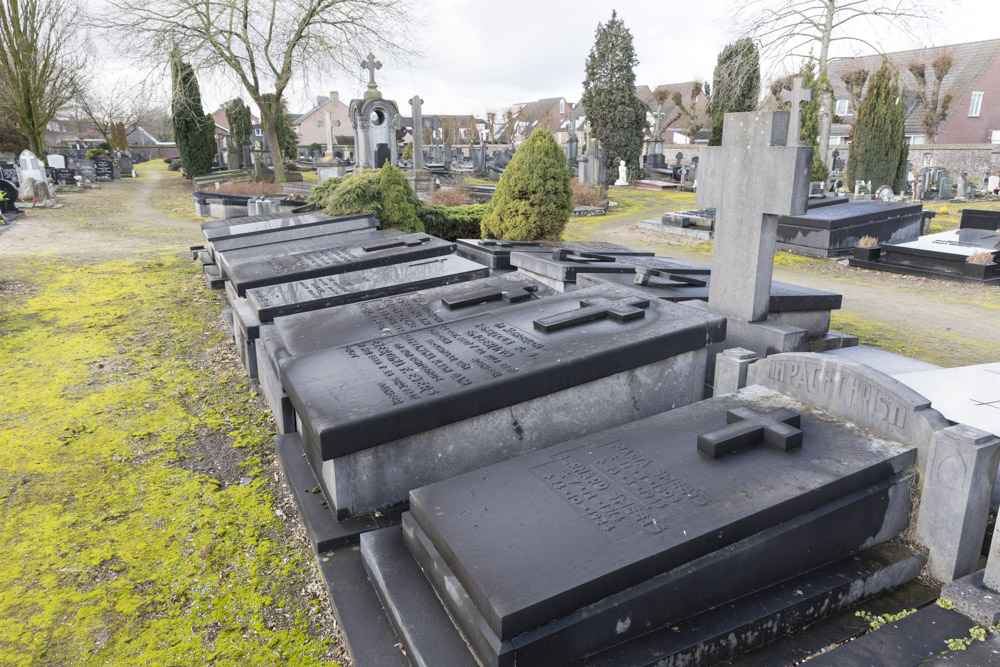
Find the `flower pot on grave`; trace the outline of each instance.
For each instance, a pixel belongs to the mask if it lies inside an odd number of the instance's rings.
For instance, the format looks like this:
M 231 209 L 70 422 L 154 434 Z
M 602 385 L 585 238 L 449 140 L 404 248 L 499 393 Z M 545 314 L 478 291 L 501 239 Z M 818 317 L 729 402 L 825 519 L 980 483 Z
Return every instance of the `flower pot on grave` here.
M 995 262 L 981 263 L 965 262 L 963 269 L 963 275 L 967 277 L 979 280 L 986 280 L 991 279 L 1000 275 L 1000 264 Z
M 854 260 L 873 262 L 878 260 L 882 251 L 881 247 L 876 246 L 872 248 L 864 247 L 855 247 L 854 252 Z

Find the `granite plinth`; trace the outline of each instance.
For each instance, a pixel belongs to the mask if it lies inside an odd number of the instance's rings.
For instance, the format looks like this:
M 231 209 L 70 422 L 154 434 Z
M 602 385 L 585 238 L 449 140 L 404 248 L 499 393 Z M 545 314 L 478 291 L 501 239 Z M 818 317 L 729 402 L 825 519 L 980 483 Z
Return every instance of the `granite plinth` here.
M 885 270 L 912 275 L 990 284 L 1000 284 L 1000 232 L 988 229 L 967 228 L 927 235 L 911 242 L 883 244 L 880 258 L 875 260 L 851 259 L 850 266 Z M 993 254 L 993 261 L 985 264 L 967 262 L 967 257 L 978 252 L 988 252 Z
M 403 523 L 404 540 L 483 664 L 566 664 L 846 556 L 895 536 L 907 525 L 913 449 L 898 442 L 872 441 L 848 425 L 761 388 L 752 388 L 596 433 L 413 491 Z M 802 449 L 785 452 L 758 446 L 712 461 L 696 449 L 697 434 L 725 426 L 727 411 L 740 406 L 765 411 L 781 406 L 801 411 Z
M 703 380 L 706 344 L 723 337 L 724 321 L 719 316 L 662 301 L 634 303 L 634 291 L 605 285 L 568 296 L 554 296 L 406 333 L 305 354 L 282 363 L 280 379 L 294 407 L 303 441 L 332 501 L 343 516 L 404 500 L 406 492 L 414 487 L 585 432 L 698 400 Z M 609 316 L 555 329 L 552 320 L 593 314 L 599 309 Z M 625 318 L 614 313 L 628 310 Z
M 258 374 L 265 397 L 282 432 L 295 431 L 294 410 L 279 378 L 279 366 L 292 358 L 331 347 L 402 333 L 480 314 L 551 294 L 549 290 L 521 276 L 510 274 L 471 281 L 462 284 L 422 290 L 393 296 L 281 317 L 261 327 L 257 353 Z M 476 301 L 470 303 L 467 298 L 474 294 Z
M 242 218 L 221 221 L 228 224 L 221 226 L 203 227 L 203 232 L 207 241 L 213 242 L 248 234 L 262 234 L 271 233 L 296 226 L 305 226 L 319 224 L 330 221 L 334 216 L 321 212 L 312 212 L 302 214 L 277 217 L 270 215 L 255 221 L 248 221 Z M 366 220 L 371 218 L 371 214 L 358 214 L 354 216 L 344 216 L 344 218 L 353 218 L 359 220 Z
M 379 223 L 378 217 L 373 216 L 330 216 L 330 221 L 307 225 L 297 225 L 263 233 L 245 234 L 211 242 L 212 253 L 230 251 L 245 248 L 281 243 L 301 239 L 306 239 L 324 236 L 330 234 L 343 233 L 377 228 Z
M 851 254 L 863 236 L 871 235 L 883 242 L 894 243 L 904 242 L 916 239 L 922 231 L 921 204 L 897 203 L 868 200 L 852 200 L 842 203 L 810 208 L 803 215 L 779 216 L 777 230 L 777 248 L 820 257 L 831 257 Z
M 511 252 L 550 253 L 557 248 L 586 253 L 597 253 L 614 256 L 651 256 L 655 253 L 610 243 L 600 242 L 542 241 L 524 242 L 496 240 L 464 239 L 456 240 L 458 254 L 498 270 L 512 268 L 510 258 Z
M 387 265 L 452 254 L 456 245 L 426 234 L 407 234 L 376 239 L 372 238 L 350 242 L 340 242 L 336 245 L 316 250 L 227 265 L 227 274 L 238 296 L 244 296 L 247 289 L 318 277 L 371 269 Z M 227 261 L 224 253 L 222 262 Z
M 455 283 L 489 277 L 489 268 L 456 255 L 446 255 L 354 272 L 344 273 L 256 288 L 247 290 L 247 300 L 260 321 L 266 322 L 280 316 L 363 301 Z

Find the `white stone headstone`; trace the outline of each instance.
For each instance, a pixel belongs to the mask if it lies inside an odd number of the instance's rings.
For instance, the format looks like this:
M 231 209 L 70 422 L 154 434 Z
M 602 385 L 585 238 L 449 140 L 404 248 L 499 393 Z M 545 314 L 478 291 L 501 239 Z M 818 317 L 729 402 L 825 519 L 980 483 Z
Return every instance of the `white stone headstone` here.
M 19 161 L 19 165 L 21 172 L 21 181 L 23 182 L 30 178 L 37 180 L 45 180 L 45 174 L 44 168 L 37 156 L 29 150 L 25 150 L 20 154 Z
M 988 182 L 988 187 L 991 192 L 1000 188 L 1000 176 L 990 176 Z
M 57 169 L 61 169 L 66 167 L 66 159 L 64 155 L 58 154 L 51 154 L 46 156 L 48 166 Z

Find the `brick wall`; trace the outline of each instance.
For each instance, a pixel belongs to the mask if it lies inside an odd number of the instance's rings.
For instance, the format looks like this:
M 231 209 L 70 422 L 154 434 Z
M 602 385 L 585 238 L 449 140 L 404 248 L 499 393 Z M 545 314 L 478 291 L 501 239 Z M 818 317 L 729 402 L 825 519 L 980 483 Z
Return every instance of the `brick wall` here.
M 1000 145 L 984 144 L 924 144 L 910 146 L 909 161 L 918 171 L 923 163 L 923 154 L 933 154 L 933 166 L 947 169 L 953 176 L 964 170 L 971 181 L 981 182 L 984 174 L 1000 175 Z M 829 151 L 831 156 L 834 148 L 840 150 L 840 158 L 846 162 L 849 149 L 844 146 L 835 146 Z

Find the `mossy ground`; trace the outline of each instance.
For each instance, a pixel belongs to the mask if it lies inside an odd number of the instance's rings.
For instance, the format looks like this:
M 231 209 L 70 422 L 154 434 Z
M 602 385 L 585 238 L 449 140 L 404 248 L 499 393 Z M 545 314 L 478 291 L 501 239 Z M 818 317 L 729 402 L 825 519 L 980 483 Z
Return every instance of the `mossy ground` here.
M 182 249 L 198 239 L 198 225 L 183 220 L 191 210 L 190 187 L 156 162 L 140 166 L 140 178 L 65 197 L 65 209 L 33 212 L 0 237 L 0 507 L 0 654 L 7 665 L 143 665 L 331 664 L 342 654 L 309 550 L 287 519 L 293 512 L 279 490 L 271 443 L 272 423 L 253 398 L 219 319 L 220 304 Z

